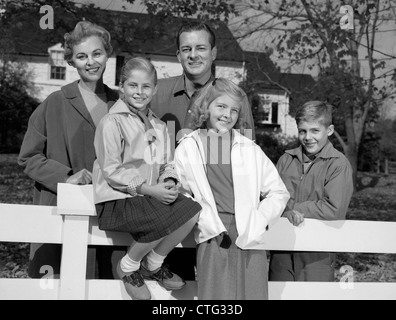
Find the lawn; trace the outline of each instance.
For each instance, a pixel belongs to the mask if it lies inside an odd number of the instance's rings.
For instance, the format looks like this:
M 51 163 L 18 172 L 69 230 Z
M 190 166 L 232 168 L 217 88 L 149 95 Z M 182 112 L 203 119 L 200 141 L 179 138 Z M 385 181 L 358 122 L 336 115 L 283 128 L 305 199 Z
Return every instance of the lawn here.
M 370 186 L 362 189 L 356 192 L 351 202 L 347 217 L 347 219 L 362 220 L 396 221 L 396 175 L 388 176 L 382 176 L 365 174 L 365 176 L 373 179 L 375 186 Z M 341 267 L 347 265 L 352 267 L 354 271 L 354 281 L 359 282 L 396 282 L 396 255 L 380 254 L 339 253 L 336 266 L 336 270 L 340 270 Z M 0 155 L 0 203 L 28 204 L 32 204 L 32 194 L 33 182 L 27 177 L 16 163 L 16 155 Z M 29 253 L 29 245 L 25 243 L 0 243 L 0 278 L 22 278 L 27 277 L 26 273 Z M 337 272 L 337 278 L 339 279 L 344 275 Z

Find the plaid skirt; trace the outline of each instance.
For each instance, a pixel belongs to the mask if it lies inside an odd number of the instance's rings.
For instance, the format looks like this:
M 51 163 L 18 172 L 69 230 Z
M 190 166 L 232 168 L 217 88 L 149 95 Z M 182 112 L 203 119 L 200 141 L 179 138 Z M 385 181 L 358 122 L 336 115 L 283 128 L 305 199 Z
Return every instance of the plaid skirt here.
M 154 198 L 149 196 L 139 196 L 100 203 L 96 205 L 99 227 L 101 230 L 126 232 L 130 233 L 135 241 L 143 243 L 149 243 L 160 239 L 174 232 L 201 211 L 201 206 L 192 199 L 180 194 L 177 199 L 172 205 L 166 205 Z

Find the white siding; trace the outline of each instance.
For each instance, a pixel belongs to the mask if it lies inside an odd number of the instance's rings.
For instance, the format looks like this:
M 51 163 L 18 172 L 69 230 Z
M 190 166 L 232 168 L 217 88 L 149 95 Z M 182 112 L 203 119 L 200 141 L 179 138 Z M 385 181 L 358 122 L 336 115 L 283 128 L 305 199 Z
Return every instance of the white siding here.
M 29 69 L 33 71 L 33 81 L 37 89 L 36 96 L 41 102 L 51 93 L 59 89 L 63 86 L 80 78 L 79 76 L 75 68 L 74 68 L 66 64 L 66 80 L 58 80 L 50 79 L 50 66 L 48 57 L 32 56 L 20 56 L 20 60 L 27 62 Z M 176 57 L 156 56 L 151 56 L 150 58 L 158 73 L 158 78 L 166 78 L 176 76 L 182 74 L 183 71 L 181 66 Z M 238 84 L 241 82 L 244 74 L 244 68 L 242 63 L 236 63 L 218 62 L 216 68 L 216 76 L 228 78 Z M 104 83 L 113 88 L 116 88 L 115 82 L 116 72 L 116 57 L 110 57 L 107 63 L 106 70 L 104 74 Z
M 295 120 L 295 118 L 289 115 L 288 112 L 284 114 L 284 134 L 289 137 L 297 137 L 298 135 L 298 131 L 297 126 Z M 289 110 L 289 105 L 287 105 L 287 110 Z M 281 107 L 280 110 L 282 110 Z
M 66 65 L 66 80 L 60 80 L 50 79 L 50 66 L 48 57 L 38 56 L 20 56 L 19 60 L 26 62 L 28 69 L 32 71 L 33 82 L 35 86 L 35 96 L 39 101 L 43 101 L 48 95 L 58 90 L 63 86 L 76 80 L 79 79 L 79 75 L 74 67 Z M 104 76 L 104 82 L 111 87 L 115 88 L 114 84 L 115 82 L 115 65 L 116 61 L 115 57 L 109 58 Z
M 171 57 L 161 56 L 152 55 L 150 58 L 157 71 L 159 79 L 172 77 L 175 76 L 179 75 L 183 73 L 183 70 L 181 66 L 176 57 Z
M 216 62 L 216 77 L 222 77 L 230 80 L 239 85 L 241 81 L 245 80 L 245 72 L 244 65 L 241 63 L 232 63 Z
M 158 73 L 158 78 L 166 78 L 176 76 L 182 74 L 183 70 L 181 66 L 176 57 L 168 57 L 152 55 L 150 58 L 153 64 L 156 68 Z M 216 61 L 216 77 L 223 77 L 228 79 L 238 84 L 243 80 L 244 80 L 245 72 L 244 66 L 242 62 L 234 62 Z
M 40 56 L 20 56 L 19 59 L 26 62 L 30 70 L 32 71 L 33 81 L 35 85 L 35 97 L 42 101 L 51 93 L 58 90 L 63 86 L 80 78 L 76 69 L 66 64 L 66 80 L 58 80 L 50 79 L 50 66 L 48 57 Z M 289 99 L 286 95 L 280 94 L 264 94 L 272 101 L 278 103 L 278 121 L 283 133 L 288 136 L 297 136 L 297 128 L 294 119 L 288 114 L 289 110 Z M 149 57 L 157 70 L 159 78 L 165 78 L 180 75 L 183 71 L 181 66 L 176 57 L 163 56 L 157 55 L 153 55 Z M 224 77 L 238 84 L 243 80 L 246 74 L 243 63 L 220 61 L 216 61 L 216 77 Z M 110 87 L 116 89 L 115 81 L 116 73 L 116 56 L 109 57 L 104 75 L 104 83 Z

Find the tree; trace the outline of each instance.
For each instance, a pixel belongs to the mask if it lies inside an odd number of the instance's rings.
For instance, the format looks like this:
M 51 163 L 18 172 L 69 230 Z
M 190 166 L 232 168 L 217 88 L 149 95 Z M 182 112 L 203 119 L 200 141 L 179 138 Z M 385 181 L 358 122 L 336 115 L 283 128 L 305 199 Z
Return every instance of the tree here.
M 63 37 L 66 32 L 70 32 L 78 21 L 85 20 L 91 21 L 105 27 L 111 34 L 115 49 L 122 43 L 122 47 L 134 52 L 136 48 L 136 43 L 142 44 L 164 37 L 169 37 L 169 30 L 174 30 L 174 16 L 189 18 L 196 17 L 214 22 L 221 21 L 228 21 L 234 6 L 218 0 L 179 1 L 169 0 L 162 1 L 150 0 L 141 0 L 147 7 L 149 15 L 143 23 L 134 19 L 130 19 L 121 13 L 107 10 L 101 10 L 92 1 L 46 0 L 0 0 L 0 44 L 6 44 L 1 46 L 8 55 L 18 54 L 18 47 L 25 44 L 26 38 L 26 33 L 33 35 L 31 39 L 37 39 L 37 35 L 48 44 L 48 38 L 53 43 L 63 42 Z M 40 20 L 43 15 L 39 10 L 46 5 L 52 6 L 55 18 L 54 28 L 43 30 L 40 25 Z M 174 46 L 174 33 L 168 42 L 168 46 Z M 39 45 L 35 43 L 29 43 L 32 49 Z M 137 0 L 124 0 L 132 4 Z M 0 56 L 0 60 L 4 60 L 4 56 Z M 160 47 L 159 52 L 166 48 Z
M 276 1 L 260 0 L 236 0 L 232 1 L 212 0 L 142 0 L 150 13 L 161 17 L 165 20 L 172 16 L 197 18 L 206 21 L 226 21 L 235 30 L 237 38 L 242 41 L 248 38 L 253 39 L 258 51 L 265 51 L 271 49 L 278 58 L 288 59 L 290 68 L 294 65 L 304 65 L 309 69 L 317 71 L 319 82 L 308 91 L 293 97 L 293 105 L 307 99 L 319 99 L 328 101 L 337 107 L 336 118 L 341 123 L 337 127 L 336 137 L 344 152 L 350 161 L 356 175 L 358 164 L 358 153 L 364 134 L 368 117 L 375 109 L 383 95 L 384 87 L 378 80 L 389 75 L 379 73 L 385 65 L 383 57 L 394 59 L 394 55 L 378 51 L 375 45 L 380 28 L 383 24 L 395 21 L 395 0 L 280 0 Z M 75 6 L 73 2 L 63 0 L 55 1 L 9 1 L 0 0 L 0 11 L 5 3 L 29 7 L 31 3 L 35 3 L 35 11 L 41 5 L 50 3 L 64 15 L 56 28 L 60 35 L 71 29 L 75 22 L 83 17 L 92 18 L 103 13 L 93 11 L 91 6 Z M 147 28 L 135 25 L 131 22 L 118 22 L 108 18 L 109 13 L 105 12 L 102 20 L 114 30 L 113 34 L 122 41 L 128 41 L 128 33 L 143 39 L 150 39 L 148 35 L 151 29 L 158 33 L 152 25 Z M 354 10 L 354 30 L 342 30 L 340 26 L 341 15 L 339 10 L 344 5 L 351 5 Z M 18 25 L 11 13 L 8 17 L 11 22 L 7 26 L 11 29 Z M 363 61 L 368 75 L 364 76 L 362 69 Z M 266 70 L 262 70 L 267 78 L 271 78 Z M 136 1 L 126 0 L 132 4 Z
M 238 35 L 241 39 L 260 34 L 267 39 L 272 34 L 273 45 L 279 58 L 288 59 L 291 65 L 304 63 L 310 70 L 315 68 L 318 72 L 318 80 L 317 85 L 300 97 L 307 99 L 319 99 L 329 101 L 337 108 L 337 118 L 342 121 L 341 132 L 336 130 L 336 136 L 344 152 L 350 161 L 354 170 L 355 178 L 358 166 L 358 153 L 364 134 L 369 113 L 376 108 L 385 86 L 378 81 L 382 76 L 380 72 L 386 64 L 376 57 L 396 58 L 390 54 L 376 51 L 376 39 L 380 27 L 386 22 L 395 20 L 395 1 L 389 0 L 380 1 L 362 0 L 338 1 L 323 0 L 317 1 L 307 0 L 279 1 L 275 3 L 267 1 L 253 1 L 240 1 L 237 10 L 242 11 L 250 10 L 250 16 L 242 20 L 239 25 L 247 27 Z M 342 30 L 340 26 L 341 15 L 340 11 L 341 5 L 351 5 L 354 10 L 354 30 Z M 368 71 L 368 76 L 363 77 L 362 60 Z
M 392 75 L 381 72 L 385 65 L 384 58 L 395 59 L 394 55 L 376 50 L 376 42 L 381 26 L 395 21 L 395 0 L 280 0 L 276 1 L 260 0 L 237 0 L 225 3 L 221 1 L 196 1 L 194 6 L 190 0 L 166 1 L 150 0 L 144 2 L 151 12 L 180 16 L 193 15 L 202 19 L 223 19 L 230 22 L 230 27 L 234 29 L 237 38 L 241 41 L 248 39 L 255 43 L 257 51 L 274 50 L 274 54 L 280 59 L 288 60 L 290 68 L 295 65 L 305 65 L 308 69 L 317 71 L 319 81 L 312 88 L 293 99 L 294 106 L 308 99 L 319 99 L 328 101 L 336 107 L 336 118 L 340 123 L 335 134 L 339 144 L 350 161 L 353 168 L 355 178 L 357 173 L 359 148 L 362 142 L 369 114 L 375 112 L 386 86 L 378 81 Z M 339 8 L 347 4 L 353 8 L 353 30 L 343 30 L 340 25 L 342 15 Z M 368 75 L 364 76 L 362 65 L 363 63 Z M 264 75 L 270 78 L 270 73 Z
M 36 47 L 40 45 L 40 41 L 32 42 L 26 42 L 26 39 L 37 39 L 34 34 L 41 34 L 39 40 L 43 40 L 47 37 L 53 37 L 56 39 L 63 39 L 64 26 L 68 26 L 74 13 L 72 13 L 74 6 L 63 0 L 57 1 L 26 1 L 0 0 L 0 152 L 19 152 L 20 147 L 29 118 L 34 109 L 38 106 L 39 102 L 34 98 L 34 88 L 30 71 L 25 63 L 19 62 L 17 58 L 20 47 L 28 48 L 32 53 L 36 52 Z M 63 14 L 64 19 L 58 25 L 54 30 L 41 30 L 39 22 L 41 15 L 39 12 L 41 6 L 50 3 L 52 3 L 57 11 L 70 12 L 70 15 Z
M 13 153 L 18 152 L 23 138 L 23 134 L 26 130 L 28 120 L 32 112 L 39 103 L 36 99 L 32 98 L 32 94 L 33 88 L 30 79 L 30 74 L 24 63 L 9 62 L 0 62 L 0 153 Z
M 394 120 L 389 119 L 385 119 L 380 121 L 381 126 L 380 127 L 381 142 L 380 146 L 381 148 L 381 152 L 383 155 L 385 159 L 389 159 L 395 162 L 396 158 L 396 119 Z

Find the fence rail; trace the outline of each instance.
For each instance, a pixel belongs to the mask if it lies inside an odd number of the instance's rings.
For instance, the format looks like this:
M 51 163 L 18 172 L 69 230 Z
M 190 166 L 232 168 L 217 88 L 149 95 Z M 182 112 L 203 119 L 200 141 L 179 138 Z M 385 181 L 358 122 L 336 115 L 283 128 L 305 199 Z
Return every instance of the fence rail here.
M 131 240 L 130 235 L 116 232 L 106 232 L 99 230 L 93 202 L 92 186 L 76 186 L 65 184 L 58 184 L 58 207 L 0 204 L 0 242 L 54 243 L 63 244 L 61 272 L 60 279 L 52 279 L 45 276 L 41 279 L 0 279 L 0 300 L 9 299 L 35 300 L 76 299 L 86 300 L 129 299 L 120 280 L 86 280 L 86 258 L 88 245 L 129 245 Z M 300 227 L 294 227 L 284 218 L 280 218 L 266 234 L 265 241 L 267 250 L 382 253 L 396 253 L 396 222 L 359 221 L 320 221 L 308 218 Z M 285 299 L 290 300 L 349 299 L 364 300 L 385 299 L 392 300 L 396 299 L 396 283 L 352 283 L 349 273 L 344 282 L 327 283 L 307 282 L 269 282 L 269 296 L 271 300 Z M 196 283 L 191 280 L 183 290 L 174 292 L 165 290 L 155 282 L 147 281 L 154 299 L 196 299 Z M 191 235 L 178 246 L 183 247 L 191 247 L 195 245 Z

